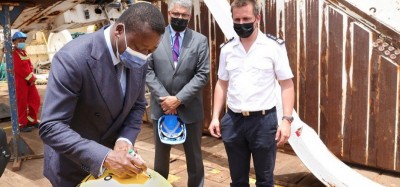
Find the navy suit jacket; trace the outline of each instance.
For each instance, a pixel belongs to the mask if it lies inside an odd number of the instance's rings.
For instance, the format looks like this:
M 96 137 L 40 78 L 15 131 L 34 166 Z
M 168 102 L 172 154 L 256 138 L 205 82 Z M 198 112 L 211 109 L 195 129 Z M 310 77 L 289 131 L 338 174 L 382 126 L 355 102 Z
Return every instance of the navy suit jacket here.
M 144 96 L 145 86 L 145 78 L 148 65 L 146 64 L 140 68 L 126 69 L 127 80 L 126 93 L 124 98 L 109 51 L 105 43 L 104 28 L 94 33 L 81 36 L 65 45 L 53 58 L 43 108 L 39 133 L 45 144 L 44 151 L 44 174 L 54 186 L 76 186 L 88 173 L 98 176 L 102 164 L 107 154 L 113 147 L 117 138 L 124 137 L 134 143 L 140 130 L 143 115 L 147 103 Z

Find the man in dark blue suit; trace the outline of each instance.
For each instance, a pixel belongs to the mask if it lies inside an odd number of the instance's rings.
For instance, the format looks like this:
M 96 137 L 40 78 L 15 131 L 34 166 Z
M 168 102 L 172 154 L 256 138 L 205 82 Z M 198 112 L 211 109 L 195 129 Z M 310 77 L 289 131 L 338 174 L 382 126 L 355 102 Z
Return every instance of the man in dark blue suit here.
M 146 107 L 145 93 L 145 79 L 147 68 L 147 57 L 157 47 L 165 27 L 162 14 L 155 6 L 147 3 L 137 3 L 130 6 L 113 25 L 103 28 L 95 33 L 81 36 L 65 45 L 53 58 L 43 109 L 39 133 L 45 144 L 44 149 L 44 175 L 49 179 L 53 186 L 76 186 L 89 173 L 96 177 L 101 175 L 106 168 L 120 177 L 130 177 L 147 169 L 146 165 L 139 159 L 128 154 L 128 149 L 134 149 L 134 143 L 140 130 L 143 115 Z

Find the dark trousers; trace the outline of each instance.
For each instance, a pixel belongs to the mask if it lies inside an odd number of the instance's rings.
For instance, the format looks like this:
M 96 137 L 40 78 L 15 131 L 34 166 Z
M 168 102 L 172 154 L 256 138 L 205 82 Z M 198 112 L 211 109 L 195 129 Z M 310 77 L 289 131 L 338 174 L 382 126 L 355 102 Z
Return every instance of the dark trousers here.
M 188 187 L 202 187 L 204 184 L 204 169 L 202 157 L 201 146 L 201 141 L 203 121 L 191 124 L 186 124 L 186 130 L 187 132 L 186 141 L 183 143 L 186 159 L 188 178 Z M 169 169 L 169 165 L 171 145 L 165 144 L 160 141 L 158 134 L 157 121 L 153 119 L 153 125 L 155 144 L 155 153 L 154 170 L 161 174 L 164 178 L 168 179 Z
M 221 121 L 221 125 L 222 137 L 227 154 L 232 182 L 230 186 L 233 187 L 249 187 L 249 182 L 250 158 L 253 157 L 254 166 L 256 175 L 256 186 L 261 187 L 274 186 L 273 173 L 276 156 L 276 143 L 275 138 L 277 130 L 277 117 L 275 107 L 266 113 L 266 115 L 258 114 L 245 117 L 241 114 L 235 113 L 229 110 L 223 117 Z

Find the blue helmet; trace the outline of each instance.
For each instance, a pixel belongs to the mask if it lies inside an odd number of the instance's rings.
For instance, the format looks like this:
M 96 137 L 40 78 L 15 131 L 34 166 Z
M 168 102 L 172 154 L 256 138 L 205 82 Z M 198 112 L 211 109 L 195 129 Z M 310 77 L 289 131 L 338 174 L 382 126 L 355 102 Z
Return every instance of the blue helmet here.
M 12 38 L 12 42 L 13 41 L 20 38 L 26 39 L 27 37 L 28 36 L 24 33 L 19 31 L 17 32 L 15 32 Z
M 177 115 L 164 115 L 159 118 L 158 123 L 158 134 L 161 142 L 165 144 L 175 145 L 184 143 L 186 139 L 186 126 Z

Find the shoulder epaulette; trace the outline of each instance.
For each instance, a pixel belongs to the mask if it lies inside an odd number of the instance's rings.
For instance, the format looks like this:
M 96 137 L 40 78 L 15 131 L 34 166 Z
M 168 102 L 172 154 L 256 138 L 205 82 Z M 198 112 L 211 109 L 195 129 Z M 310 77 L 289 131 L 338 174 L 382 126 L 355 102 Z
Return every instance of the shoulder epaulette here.
M 285 42 L 285 41 L 281 39 L 270 34 L 266 34 L 267 37 L 275 41 L 280 45 L 284 44 Z
M 230 42 L 235 38 L 233 37 L 231 38 L 225 42 L 220 45 L 220 49 L 221 48 L 227 44 L 228 43 Z

